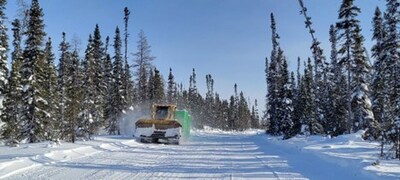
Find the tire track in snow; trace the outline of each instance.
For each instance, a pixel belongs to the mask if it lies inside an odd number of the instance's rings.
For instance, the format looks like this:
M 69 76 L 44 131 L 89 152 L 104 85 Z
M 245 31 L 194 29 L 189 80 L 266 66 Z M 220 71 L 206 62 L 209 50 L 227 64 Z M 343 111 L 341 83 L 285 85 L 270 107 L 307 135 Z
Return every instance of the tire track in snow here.
M 290 179 L 303 178 L 300 174 L 290 173 L 291 169 L 286 167 L 276 167 L 274 162 L 285 163 L 284 159 L 280 157 L 274 157 L 264 153 L 255 142 L 258 139 L 250 136 L 236 135 L 225 135 L 203 134 L 193 137 L 194 140 L 177 146 L 173 145 L 151 144 L 140 144 L 133 142 L 129 142 L 115 143 L 107 146 L 99 147 L 100 152 L 90 156 L 73 160 L 51 164 L 30 170 L 25 173 L 10 177 L 10 179 L 33 179 L 31 177 L 37 177 L 40 179 L 158 179 L 248 179 Z

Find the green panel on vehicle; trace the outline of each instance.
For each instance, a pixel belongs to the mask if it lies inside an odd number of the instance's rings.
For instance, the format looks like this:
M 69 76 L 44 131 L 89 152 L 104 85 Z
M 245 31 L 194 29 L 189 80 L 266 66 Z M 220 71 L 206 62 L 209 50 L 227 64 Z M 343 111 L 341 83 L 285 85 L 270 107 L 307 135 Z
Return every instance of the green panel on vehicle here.
M 189 111 L 183 110 L 176 110 L 175 115 L 176 119 L 182 124 L 183 137 L 186 138 L 188 138 L 190 136 L 191 122 L 191 117 L 188 112 Z

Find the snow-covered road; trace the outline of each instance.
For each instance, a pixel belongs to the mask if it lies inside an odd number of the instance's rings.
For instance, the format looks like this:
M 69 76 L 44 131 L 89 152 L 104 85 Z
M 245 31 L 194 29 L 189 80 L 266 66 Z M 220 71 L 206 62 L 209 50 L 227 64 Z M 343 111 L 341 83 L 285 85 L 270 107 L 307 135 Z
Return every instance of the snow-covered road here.
M 184 142 L 178 146 L 173 145 L 151 144 L 139 144 L 134 141 L 125 141 L 120 143 L 109 145 L 103 145 L 102 149 L 99 148 L 100 152 L 74 160 L 54 163 L 49 163 L 9 177 L 11 179 L 30 179 L 34 178 L 41 179 L 180 179 L 178 178 L 190 179 L 194 178 L 231 179 L 241 178 L 246 179 L 252 178 L 267 179 L 304 179 L 304 177 L 289 167 L 285 159 L 275 155 L 268 155 L 261 151 L 250 136 L 218 135 L 204 135 L 196 136 L 189 142 Z
M 96 140 L 105 142 L 100 145 L 83 147 L 71 150 L 56 151 L 34 158 L 28 158 L 36 166 L 32 166 L 28 169 L 5 176 L 6 179 L 378 179 L 378 175 L 368 172 L 361 172 L 356 168 L 351 170 L 351 164 L 340 165 L 326 161 L 309 151 L 305 151 L 301 148 L 283 145 L 279 141 L 269 140 L 265 135 L 259 134 L 214 134 L 197 132 L 190 141 L 184 142 L 180 145 L 142 144 L 130 139 L 118 139 L 118 137 L 103 137 Z M 1 174 L 1 163 L 0 165 L 0 176 Z

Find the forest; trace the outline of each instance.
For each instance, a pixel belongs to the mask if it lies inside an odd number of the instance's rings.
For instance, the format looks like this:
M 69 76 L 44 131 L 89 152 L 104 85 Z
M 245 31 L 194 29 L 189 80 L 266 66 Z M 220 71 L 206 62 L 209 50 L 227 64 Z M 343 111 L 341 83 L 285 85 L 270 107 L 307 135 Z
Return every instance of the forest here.
M 339 9 L 337 22 L 332 24 L 329 31 L 331 47 L 328 58 L 321 47 L 306 7 L 302 0 L 298 0 L 302 14 L 305 19 L 305 26 L 311 37 L 310 49 L 313 56 L 305 60 L 298 59 L 297 72 L 289 72 L 287 58 L 279 42 L 280 37 L 276 25 L 274 14 L 269 15 L 272 44 L 271 56 L 265 59 L 266 97 L 265 110 L 260 114 L 257 101 L 249 102 L 243 92 L 239 92 L 237 83 L 233 85 L 233 95 L 228 99 L 222 99 L 214 89 L 214 80 L 211 74 L 206 75 L 207 94 L 202 95 L 197 88 L 196 70 L 192 69 L 188 89 L 184 89 L 184 85 L 175 81 L 172 67 L 166 79 L 153 64 L 155 58 L 152 54 L 150 45 L 143 30 L 138 34 L 137 49 L 132 53 L 134 58 L 128 58 L 129 30 L 130 11 L 127 7 L 121 13 L 124 23 L 121 29 L 116 25 L 114 36 L 103 37 L 99 26 L 95 24 L 93 32 L 88 35 L 87 45 L 81 58 L 76 42 L 69 41 L 66 33 L 60 32 L 63 41 L 58 45 L 58 50 L 54 50 L 51 37 L 46 36 L 43 11 L 38 0 L 34 0 L 25 10 L 23 16 L 12 21 L 12 27 L 6 27 L 7 17 L 5 13 L 6 0 L 0 0 L 0 101 L 0 137 L 6 145 L 14 146 L 20 143 L 33 143 L 45 141 L 61 141 L 74 142 L 78 140 L 89 140 L 103 131 L 111 135 L 121 135 L 120 123 L 126 114 L 133 113 L 147 114 L 152 103 L 176 103 L 179 109 L 186 109 L 193 115 L 195 129 L 207 126 L 220 129 L 240 131 L 252 128 L 265 128 L 267 135 L 281 136 L 286 139 L 299 135 L 319 135 L 333 137 L 365 130 L 364 139 L 381 142 L 381 156 L 400 159 L 400 65 L 399 2 L 395 0 L 386 0 L 386 10 L 376 9 L 374 17 L 372 17 L 374 47 L 369 51 L 364 46 L 365 41 L 357 16 L 362 12 L 353 0 L 343 0 Z M 58 64 L 55 64 L 55 53 L 58 53 Z M 10 28 L 13 37 L 8 37 L 7 32 Z M 12 48 L 8 45 L 11 38 Z M 371 51 L 371 58 L 367 55 Z
M 43 11 L 38 0 L 32 0 L 32 4 L 26 7 L 22 17 L 12 21 L 12 47 L 8 47 L 8 41 L 5 10 L 7 0 L 1 0 L 0 5 L 1 41 L 0 92 L 2 103 L 0 110 L 2 124 L 0 134 L 3 141 L 8 145 L 15 146 L 22 142 L 33 143 L 45 141 L 61 141 L 74 142 L 78 140 L 90 140 L 93 136 L 103 132 L 113 135 L 121 135 L 120 122 L 129 114 L 149 114 L 151 103 L 166 103 L 177 104 L 178 108 L 189 110 L 195 120 L 193 124 L 194 128 L 202 128 L 208 126 L 228 130 L 242 130 L 250 128 L 259 128 L 259 119 L 257 101 L 251 109 L 242 91 L 238 92 L 236 83 L 233 87 L 235 94 L 228 100 L 222 100 L 214 90 L 214 81 L 210 73 L 206 77 L 208 91 L 204 97 L 200 93 L 197 88 L 197 80 L 195 68 L 190 76 L 189 89 L 184 89 L 182 84 L 175 83 L 172 68 L 166 80 L 152 63 L 156 59 L 151 53 L 151 48 L 143 31 L 138 34 L 137 49 L 132 59 L 128 59 L 128 45 L 130 9 L 126 8 L 121 13 L 124 21 L 123 30 L 116 26 L 114 36 L 102 38 L 100 27 L 96 24 L 92 34 L 88 35 L 87 47 L 84 51 L 84 57 L 80 57 L 79 50 L 75 41 L 68 42 L 66 33 L 61 32 L 62 42 L 58 45 L 59 63 L 55 64 L 55 51 L 53 47 L 51 37 L 46 36 Z M 12 51 L 9 59 L 7 51 Z M 7 67 L 11 60 L 11 70 Z
M 337 22 L 331 25 L 329 30 L 331 47 L 329 60 L 328 60 L 317 38 L 303 0 L 298 0 L 302 13 L 305 19 L 305 26 L 311 36 L 312 42 L 310 48 L 313 56 L 304 61 L 304 73 L 299 72 L 302 62 L 298 58 L 298 66 L 296 74 L 288 71 L 287 60 L 282 49 L 279 44 L 279 37 L 276 26 L 274 15 L 270 15 L 273 48 L 270 57 L 266 59 L 266 76 L 268 91 L 266 98 L 266 112 L 263 118 L 267 124 L 267 133 L 274 135 L 282 135 L 285 140 L 298 134 L 311 135 L 320 135 L 334 137 L 340 135 L 354 133 L 364 129 L 364 139 L 381 142 L 381 151 L 380 156 L 400 159 L 400 105 L 400 91 L 399 87 L 400 69 L 399 49 L 400 45 L 399 32 L 399 2 L 395 0 L 386 0 L 386 10 L 382 12 L 377 6 L 372 18 L 374 47 L 371 49 L 373 61 L 371 62 L 368 51 L 364 46 L 364 38 L 361 31 L 360 22 L 356 17 L 361 13 L 361 9 L 355 5 L 355 0 L 343 0 L 339 9 Z M 384 150 L 387 145 L 390 151 Z

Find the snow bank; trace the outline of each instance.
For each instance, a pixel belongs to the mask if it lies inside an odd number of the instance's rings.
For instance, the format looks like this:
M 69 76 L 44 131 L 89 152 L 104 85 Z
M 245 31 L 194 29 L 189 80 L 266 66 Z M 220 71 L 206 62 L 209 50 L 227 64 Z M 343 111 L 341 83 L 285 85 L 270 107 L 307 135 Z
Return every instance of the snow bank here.
M 17 174 L 35 167 L 70 161 L 89 156 L 105 151 L 116 151 L 122 148 L 126 148 L 130 145 L 140 145 L 133 139 L 126 139 L 116 136 L 101 136 L 96 138 L 96 140 L 92 141 L 72 143 L 63 143 L 62 145 L 58 145 L 51 142 L 47 142 L 31 144 L 22 144 L 21 146 L 17 147 L 0 146 L 0 163 L 0 179 L 8 177 L 12 175 Z
M 378 142 L 372 142 L 363 140 L 362 136 L 365 131 L 358 131 L 357 133 L 342 135 L 334 138 L 318 136 L 297 136 L 287 140 L 283 140 L 279 137 L 267 137 L 268 141 L 272 142 L 286 148 L 297 149 L 306 153 L 312 154 L 325 161 L 331 163 L 336 164 L 339 166 L 351 169 L 355 172 L 360 172 L 373 179 L 400 179 L 400 162 L 397 160 L 379 160 L 380 147 Z

